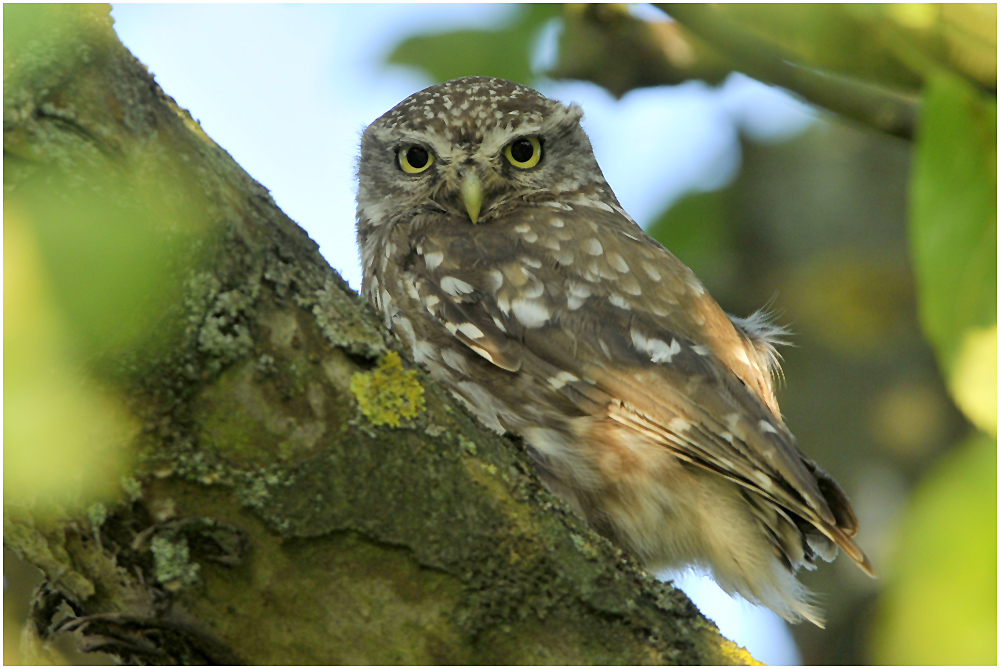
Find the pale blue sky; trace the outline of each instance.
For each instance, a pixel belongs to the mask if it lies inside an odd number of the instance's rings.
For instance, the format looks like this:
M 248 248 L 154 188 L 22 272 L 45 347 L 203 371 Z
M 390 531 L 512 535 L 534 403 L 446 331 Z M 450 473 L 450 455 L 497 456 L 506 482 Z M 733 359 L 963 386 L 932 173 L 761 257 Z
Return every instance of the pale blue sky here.
M 369 123 L 411 93 L 434 83 L 418 71 L 383 65 L 384 57 L 401 38 L 420 32 L 438 32 L 461 27 L 493 28 L 518 10 L 515 5 L 407 5 L 115 4 L 112 9 L 119 38 L 153 72 L 163 89 L 200 121 L 206 132 L 254 178 L 270 190 L 277 204 L 318 242 L 325 258 L 357 289 L 361 283 L 354 231 L 355 162 L 361 130 Z M 599 87 L 583 83 L 543 82 L 537 86 L 546 96 L 579 103 L 601 167 L 624 207 L 644 226 L 687 190 L 719 188 L 734 177 L 739 167 L 738 129 L 760 138 L 778 139 L 798 132 L 813 118 L 805 107 L 782 93 L 738 76 L 716 90 L 697 83 L 631 92 L 618 102 Z M 684 578 L 684 589 L 727 636 L 748 647 L 758 659 L 771 664 L 795 664 L 799 657 L 784 623 L 770 612 L 732 599 L 705 579 Z M 538 44 L 535 62 L 542 66 L 553 55 L 557 26 L 553 24 Z

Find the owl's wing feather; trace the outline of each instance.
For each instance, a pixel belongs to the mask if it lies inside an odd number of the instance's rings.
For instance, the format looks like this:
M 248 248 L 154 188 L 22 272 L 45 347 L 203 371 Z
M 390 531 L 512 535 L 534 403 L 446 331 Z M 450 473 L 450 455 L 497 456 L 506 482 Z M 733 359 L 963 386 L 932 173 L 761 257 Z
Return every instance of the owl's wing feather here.
M 608 226 L 594 225 L 595 215 L 587 215 L 588 238 L 573 241 L 582 251 L 569 255 L 548 236 L 553 227 L 532 220 L 530 215 L 520 221 L 514 238 L 478 238 L 477 247 L 455 257 L 491 258 L 491 266 L 447 264 L 436 272 L 417 267 L 423 291 L 435 291 L 439 300 L 431 311 L 452 335 L 489 362 L 552 387 L 584 414 L 603 415 L 633 430 L 652 436 L 684 461 L 727 478 L 780 509 L 786 509 L 821 531 L 809 540 L 821 555 L 831 552 L 823 536 L 842 548 L 867 572 L 872 573 L 867 559 L 851 539 L 858 526 L 845 496 L 831 479 L 803 457 L 780 417 L 771 386 L 769 366 L 761 364 L 760 349 L 744 330 L 738 330 L 687 268 L 661 246 L 636 234 L 619 235 L 622 221 L 608 214 Z M 456 279 L 469 291 L 453 290 Z

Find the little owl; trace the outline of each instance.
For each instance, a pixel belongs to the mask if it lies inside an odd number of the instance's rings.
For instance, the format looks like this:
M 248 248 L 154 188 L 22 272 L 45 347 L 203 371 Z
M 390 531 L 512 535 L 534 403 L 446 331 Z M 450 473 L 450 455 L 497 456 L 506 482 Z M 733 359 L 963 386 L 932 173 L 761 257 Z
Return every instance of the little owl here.
M 500 79 L 472 76 L 433 86 L 407 98 L 367 127 L 361 142 L 357 227 L 363 270 L 363 292 L 413 357 L 489 427 L 522 436 L 545 483 L 598 531 L 639 557 L 651 569 L 701 568 L 726 590 L 769 607 L 791 622 L 804 618 L 822 625 L 821 615 L 794 574 L 801 566 L 813 570 L 817 556 L 830 562 L 840 547 L 869 574 L 872 566 L 853 540 L 858 522 L 840 486 L 800 451 L 781 417 L 772 386 L 779 330 L 758 313 L 744 320 L 726 315 L 689 268 L 653 239 L 624 211 L 603 176 L 581 124 L 582 110 L 548 99 L 532 89 Z

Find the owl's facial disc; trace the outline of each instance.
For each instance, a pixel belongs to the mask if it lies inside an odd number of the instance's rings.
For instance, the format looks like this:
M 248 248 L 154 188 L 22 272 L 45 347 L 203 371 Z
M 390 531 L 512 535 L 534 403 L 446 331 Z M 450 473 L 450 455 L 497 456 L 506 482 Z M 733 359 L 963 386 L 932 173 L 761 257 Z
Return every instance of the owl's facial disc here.
M 372 123 L 363 135 L 360 167 L 359 214 L 366 224 L 376 226 L 410 218 L 421 213 L 452 215 L 481 226 L 520 206 L 533 206 L 543 200 L 567 196 L 614 198 L 602 175 L 580 121 L 581 109 L 550 100 L 530 88 L 499 79 L 472 77 L 439 84 L 414 94 Z

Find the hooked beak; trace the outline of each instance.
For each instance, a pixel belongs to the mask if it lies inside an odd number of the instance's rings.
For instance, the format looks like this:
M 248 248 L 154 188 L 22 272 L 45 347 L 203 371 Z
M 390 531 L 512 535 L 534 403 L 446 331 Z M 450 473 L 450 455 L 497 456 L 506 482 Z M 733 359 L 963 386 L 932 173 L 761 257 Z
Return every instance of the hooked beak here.
M 463 179 L 460 190 L 463 203 L 472 223 L 477 224 L 484 195 L 482 182 L 474 173 L 470 172 Z

